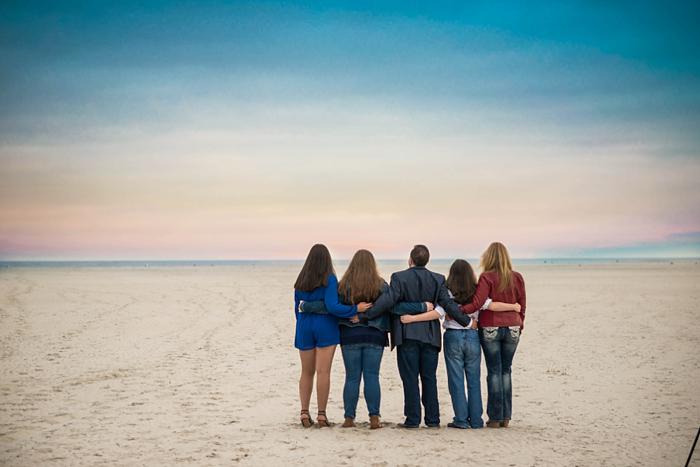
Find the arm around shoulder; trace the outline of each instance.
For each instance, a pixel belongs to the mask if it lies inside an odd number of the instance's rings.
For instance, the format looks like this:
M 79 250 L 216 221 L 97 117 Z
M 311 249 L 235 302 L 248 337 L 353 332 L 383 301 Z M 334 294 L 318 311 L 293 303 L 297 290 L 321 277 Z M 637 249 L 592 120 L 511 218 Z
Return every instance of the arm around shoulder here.
M 461 311 L 466 314 L 470 314 L 480 309 L 484 304 L 488 298 L 491 292 L 491 283 L 483 273 L 478 282 L 477 289 L 471 302 L 460 306 Z
M 491 311 L 500 312 L 509 312 L 513 311 L 520 312 L 521 308 L 520 304 L 516 303 L 510 304 L 512 303 L 494 302 L 493 301 L 488 305 L 487 309 Z
M 416 322 L 426 321 L 430 321 L 442 318 L 442 316 L 439 311 L 434 309 L 434 310 L 423 312 L 424 313 L 410 315 L 410 314 L 403 315 L 400 319 L 403 324 L 408 324 Z
M 397 280 L 395 278 L 395 274 L 392 274 L 391 281 L 391 285 L 385 288 L 380 296 L 374 302 L 371 308 L 367 311 L 365 315 L 367 319 L 374 319 L 390 309 L 397 301 L 400 294 L 400 287 Z
M 425 302 L 399 302 L 391 309 L 391 313 L 399 316 L 406 315 L 417 315 L 424 312 L 429 311 Z
M 357 306 L 353 305 L 346 305 L 339 302 L 338 295 L 338 283 L 335 275 L 329 275 L 328 282 L 325 292 L 324 299 L 324 303 L 329 313 L 341 318 L 352 318 L 357 312 Z
M 448 316 L 462 326 L 469 326 L 471 319 L 460 311 L 458 304 L 451 298 L 445 283 L 443 280 L 438 291 L 438 303 L 445 311 Z

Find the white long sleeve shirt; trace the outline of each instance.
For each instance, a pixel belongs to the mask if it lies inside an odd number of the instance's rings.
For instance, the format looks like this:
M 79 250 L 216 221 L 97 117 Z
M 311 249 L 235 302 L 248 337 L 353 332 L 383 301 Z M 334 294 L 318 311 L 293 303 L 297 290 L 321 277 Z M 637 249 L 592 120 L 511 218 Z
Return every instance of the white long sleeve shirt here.
M 473 313 L 469 314 L 470 320 L 469 326 L 467 327 L 462 326 L 454 320 L 450 320 L 444 319 L 446 315 L 446 311 L 440 306 L 436 306 L 435 310 L 440 314 L 440 319 L 442 322 L 442 327 L 445 329 L 451 329 L 464 330 L 469 329 L 472 325 L 472 321 L 478 321 L 478 317 L 481 310 L 486 310 L 492 301 L 489 297 L 487 299 L 481 308 Z M 451 292 L 450 294 L 451 298 L 452 296 Z

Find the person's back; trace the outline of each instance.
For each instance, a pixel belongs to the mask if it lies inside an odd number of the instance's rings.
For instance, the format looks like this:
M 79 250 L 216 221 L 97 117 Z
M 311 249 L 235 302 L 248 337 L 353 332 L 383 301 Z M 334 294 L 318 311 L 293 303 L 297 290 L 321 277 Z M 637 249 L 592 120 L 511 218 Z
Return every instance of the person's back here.
M 476 302 L 471 308 L 477 309 L 477 303 L 482 304 L 489 297 L 493 302 L 518 303 L 521 305 L 521 311 L 495 312 L 487 309 L 480 312 L 479 321 L 480 327 L 505 327 L 516 326 L 522 328 L 524 323 L 525 307 L 525 286 L 523 277 L 518 271 L 511 271 L 511 283 L 509 287 L 501 287 L 501 277 L 498 271 L 487 271 L 482 273 L 479 279 L 479 285 L 473 301 Z M 473 311 L 470 307 L 467 311 Z
M 516 302 L 519 306 L 519 312 L 482 310 L 479 320 L 480 337 L 487 369 L 488 404 L 487 409 L 489 420 L 486 425 L 492 428 L 509 426 L 512 413 L 512 362 L 523 330 L 526 310 L 526 298 L 524 280 L 521 274 L 512 270 L 510 256 L 505 246 L 499 242 L 493 242 L 482 255 L 481 264 L 483 270 L 472 301 L 459 307 L 463 313 L 471 313 L 481 308 L 488 298 L 501 302 Z
M 340 337 L 341 349 L 346 372 L 346 377 L 343 392 L 345 419 L 342 427 L 354 427 L 361 380 L 364 380 L 364 394 L 369 416 L 371 429 L 381 428 L 380 417 L 380 409 L 381 391 L 379 379 L 380 366 L 385 346 L 388 342 L 387 335 L 389 330 L 388 316 L 383 315 L 368 322 L 353 319 L 340 321 Z M 343 302 L 351 305 L 361 301 L 374 302 L 382 293 L 388 289 L 388 285 L 379 274 L 374 257 L 368 250 L 361 249 L 354 254 L 342 279 L 339 284 L 339 293 Z
M 391 282 L 399 285 L 400 293 L 394 302 L 425 302 L 438 303 L 440 288 L 444 287 L 445 279 L 442 275 L 429 270 L 424 266 L 414 266 L 409 269 L 392 274 Z M 407 324 L 402 324 L 398 316 L 394 316 L 391 325 L 392 346 L 401 345 L 404 339 L 412 339 L 431 344 L 441 349 L 441 333 L 439 320 L 424 321 Z
M 294 284 L 294 311 L 296 319 L 294 345 L 299 351 L 302 368 L 299 383 L 299 388 L 301 407 L 300 420 L 303 426 L 307 428 L 313 424 L 309 412 L 309 405 L 315 376 L 317 389 L 318 411 L 317 423 L 321 426 L 330 426 L 325 412 L 330 386 L 330 373 L 335 349 L 340 340 L 338 325 L 338 318 L 349 318 L 368 308 L 370 304 L 364 303 L 350 306 L 339 303 L 337 291 L 338 284 L 329 250 L 323 244 L 316 244 L 311 249 Z M 303 300 L 322 300 L 329 314 L 320 314 L 314 315 L 301 312 L 300 305 Z
M 425 408 L 425 424 L 430 427 L 440 426 L 439 406 L 437 394 L 437 364 L 442 342 L 439 318 L 440 314 L 433 310 L 434 315 L 421 322 L 403 324 L 400 318 L 394 314 L 392 318 L 392 346 L 397 346 L 397 360 L 404 391 L 404 409 L 405 421 L 401 426 L 408 428 L 417 428 L 421 420 L 421 399 Z M 402 302 L 432 302 L 440 305 L 459 322 L 466 325 L 469 321 L 459 310 L 457 304 L 449 298 L 444 276 L 429 271 L 426 267 L 429 260 L 429 250 L 423 245 L 416 245 L 410 253 L 409 269 L 392 274 L 389 290 L 381 295 L 367 313 L 367 317 L 371 319 L 389 311 L 396 305 Z M 419 379 L 422 387 L 422 399 Z
M 345 344 L 353 344 L 358 334 L 365 336 L 373 330 L 381 331 L 379 335 L 375 333 L 376 338 L 375 343 L 385 346 L 389 343 L 387 336 L 390 329 L 390 320 L 388 314 L 383 314 L 371 320 L 364 319 L 362 320 L 343 319 L 339 320 L 339 325 L 341 337 L 341 346 L 345 341 Z M 383 280 L 382 285 L 377 294 L 371 301 L 373 301 L 389 289 L 389 285 Z M 340 295 L 341 303 L 348 305 L 353 305 L 354 301 L 349 295 Z M 360 330 L 370 328 L 366 331 Z
M 470 320 L 465 314 L 461 313 L 456 303 L 449 297 L 449 293 L 445 284 L 445 277 L 441 274 L 430 271 L 426 267 L 429 256 L 426 246 L 417 245 L 411 253 L 412 256 L 416 250 L 424 251 L 425 258 L 416 257 L 418 263 L 411 257 L 410 268 L 392 274 L 390 288 L 377 299 L 367 313 L 367 318 L 373 319 L 391 310 L 394 305 L 401 303 L 411 303 L 428 302 L 441 305 L 450 316 L 462 325 L 467 326 Z M 392 348 L 401 344 L 404 339 L 411 339 L 430 344 L 436 347 L 439 351 L 441 347 L 441 332 L 438 320 L 425 321 L 406 324 L 402 324 L 398 316 L 392 316 L 391 334 L 392 342 Z

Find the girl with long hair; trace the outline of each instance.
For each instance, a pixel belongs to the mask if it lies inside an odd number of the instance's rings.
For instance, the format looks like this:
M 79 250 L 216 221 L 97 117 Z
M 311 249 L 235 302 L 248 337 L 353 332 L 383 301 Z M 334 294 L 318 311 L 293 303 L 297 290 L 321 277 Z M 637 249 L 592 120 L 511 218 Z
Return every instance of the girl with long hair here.
M 379 378 L 380 367 L 384 349 L 388 344 L 389 318 L 387 314 L 383 314 L 373 320 L 340 320 L 340 344 L 346 375 L 343 392 L 344 412 L 345 420 L 342 427 L 355 427 L 356 409 L 359 397 L 360 381 L 364 378 L 364 396 L 369 415 L 371 429 L 381 428 L 380 417 L 381 392 Z M 387 283 L 379 276 L 374 256 L 367 250 L 361 249 L 355 253 L 339 284 L 339 295 L 344 303 L 351 304 L 366 302 L 374 302 L 388 287 Z
M 321 427 L 331 426 L 325 413 L 330 389 L 330 375 L 333 357 L 337 345 L 340 341 L 340 334 L 338 326 L 338 319 L 355 317 L 358 311 L 366 311 L 372 304 L 361 301 L 355 305 L 344 305 L 338 301 L 338 283 L 330 253 L 325 245 L 316 244 L 311 249 L 294 285 L 295 312 L 296 320 L 295 346 L 299 351 L 302 369 L 299 384 L 301 410 L 300 421 L 305 428 L 313 425 L 309 412 L 310 399 L 313 388 L 313 380 L 316 375 L 316 386 L 318 410 L 317 422 Z M 313 301 L 322 300 L 327 310 L 327 314 L 301 313 L 299 309 L 300 301 Z
M 462 312 L 469 314 L 481 309 L 489 297 L 494 301 L 509 303 L 515 302 L 520 306 L 519 310 L 500 311 L 491 309 L 481 310 L 478 321 L 480 342 L 483 350 L 487 369 L 487 381 L 488 393 L 487 412 L 489 419 L 486 425 L 492 428 L 509 426 L 512 413 L 512 388 L 511 373 L 512 363 L 524 325 L 526 306 L 526 297 L 524 280 L 521 274 L 513 270 L 509 254 L 505 246 L 499 242 L 493 242 L 484 252 L 481 259 L 481 274 L 472 300 L 468 303 L 461 305 Z

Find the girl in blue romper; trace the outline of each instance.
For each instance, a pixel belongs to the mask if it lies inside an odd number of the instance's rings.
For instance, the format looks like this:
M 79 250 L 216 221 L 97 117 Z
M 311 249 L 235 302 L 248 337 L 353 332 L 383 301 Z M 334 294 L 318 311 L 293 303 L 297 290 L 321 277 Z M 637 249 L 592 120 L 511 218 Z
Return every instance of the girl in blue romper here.
M 299 350 L 302 367 L 299 385 L 301 408 L 300 421 L 305 428 L 313 425 L 309 412 L 310 399 L 313 388 L 314 374 L 316 378 L 318 412 L 317 421 L 320 426 L 330 426 L 325 411 L 329 395 L 331 367 L 335 350 L 340 341 L 338 318 L 353 318 L 359 311 L 366 311 L 372 304 L 343 305 L 338 299 L 337 288 L 338 283 L 329 251 L 324 245 L 316 244 L 311 249 L 295 283 L 295 304 L 294 308 L 296 320 L 295 347 Z M 328 314 L 302 313 L 299 307 L 301 301 L 319 301 L 324 300 Z

